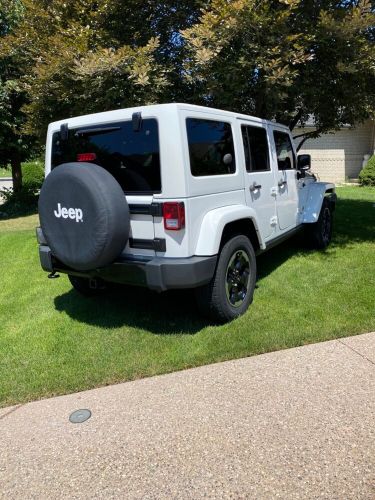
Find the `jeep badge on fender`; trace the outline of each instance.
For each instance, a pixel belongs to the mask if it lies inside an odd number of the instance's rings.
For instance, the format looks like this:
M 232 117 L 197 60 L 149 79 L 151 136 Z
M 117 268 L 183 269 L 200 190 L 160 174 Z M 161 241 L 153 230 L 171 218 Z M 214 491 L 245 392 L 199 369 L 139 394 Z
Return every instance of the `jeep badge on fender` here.
M 336 198 L 335 187 L 332 183 L 319 182 L 311 172 L 311 157 L 305 154 L 297 155 L 289 128 L 274 122 L 227 111 L 186 104 L 163 104 L 118 110 L 67 119 L 49 124 L 46 151 L 46 177 L 39 197 L 39 213 L 41 225 L 37 232 L 41 265 L 49 273 L 66 273 L 75 289 L 84 295 L 103 294 L 111 282 L 147 287 L 158 292 L 172 289 L 193 288 L 201 311 L 216 321 L 225 322 L 244 314 L 253 300 L 257 269 L 256 256 L 299 231 L 303 232 L 305 240 L 313 247 L 323 249 L 330 243 Z M 70 219 L 74 223 L 62 223 L 62 219 Z

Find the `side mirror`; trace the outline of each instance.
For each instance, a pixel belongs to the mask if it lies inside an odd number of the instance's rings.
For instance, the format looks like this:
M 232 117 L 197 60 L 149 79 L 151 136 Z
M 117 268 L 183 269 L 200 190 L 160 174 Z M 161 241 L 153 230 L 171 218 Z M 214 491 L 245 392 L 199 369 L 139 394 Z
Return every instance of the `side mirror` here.
M 297 170 L 299 170 L 301 172 L 305 172 L 311 169 L 311 155 L 307 154 L 302 154 L 297 156 Z

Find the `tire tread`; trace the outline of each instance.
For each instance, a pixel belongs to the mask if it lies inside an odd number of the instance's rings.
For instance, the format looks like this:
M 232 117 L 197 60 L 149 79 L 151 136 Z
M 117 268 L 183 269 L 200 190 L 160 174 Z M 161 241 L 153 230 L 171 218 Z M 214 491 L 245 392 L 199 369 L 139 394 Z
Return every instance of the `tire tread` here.
M 235 235 L 224 244 L 219 255 L 217 264 L 213 278 L 208 284 L 196 289 L 196 295 L 197 303 L 201 313 L 220 323 L 227 322 L 244 313 L 253 300 L 253 295 L 255 287 L 256 275 L 256 265 L 255 254 L 250 240 L 245 235 Z M 230 307 L 225 299 L 223 301 L 222 280 L 223 265 L 226 268 L 228 260 L 235 250 L 235 245 L 245 247 L 249 251 L 251 269 L 248 296 L 245 306 L 241 306 L 236 310 Z

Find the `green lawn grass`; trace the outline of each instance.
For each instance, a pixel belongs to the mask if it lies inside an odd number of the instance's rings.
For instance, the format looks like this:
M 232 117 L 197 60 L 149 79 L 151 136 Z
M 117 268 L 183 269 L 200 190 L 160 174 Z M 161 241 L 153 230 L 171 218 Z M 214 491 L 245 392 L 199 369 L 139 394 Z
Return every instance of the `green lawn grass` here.
M 0 168 L 0 178 L 9 177 L 13 176 L 12 175 L 11 171 L 10 169 Z
M 199 365 L 271 351 L 375 330 L 375 189 L 354 187 L 338 188 L 338 200 L 333 244 L 326 252 L 307 251 L 297 237 L 258 258 L 258 287 L 255 292 L 254 301 L 247 314 L 229 324 L 212 326 L 198 315 L 190 292 L 170 292 L 158 295 L 143 289 L 135 289 L 103 298 L 82 298 L 71 288 L 66 276 L 49 281 L 39 265 L 34 229 L 37 224 L 37 215 L 0 221 L 1 274 L 0 309 L 0 406 L 8 405 Z

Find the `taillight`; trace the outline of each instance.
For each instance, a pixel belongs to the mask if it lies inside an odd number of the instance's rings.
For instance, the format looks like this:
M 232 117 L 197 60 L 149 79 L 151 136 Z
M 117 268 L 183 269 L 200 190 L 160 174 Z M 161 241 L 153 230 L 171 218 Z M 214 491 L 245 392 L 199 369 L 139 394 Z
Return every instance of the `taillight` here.
M 167 230 L 182 230 L 185 226 L 185 208 L 183 202 L 163 202 L 163 210 L 164 228 Z
M 95 153 L 80 153 L 82 154 L 77 154 L 77 161 L 80 162 L 86 162 L 95 160 L 97 157 Z

